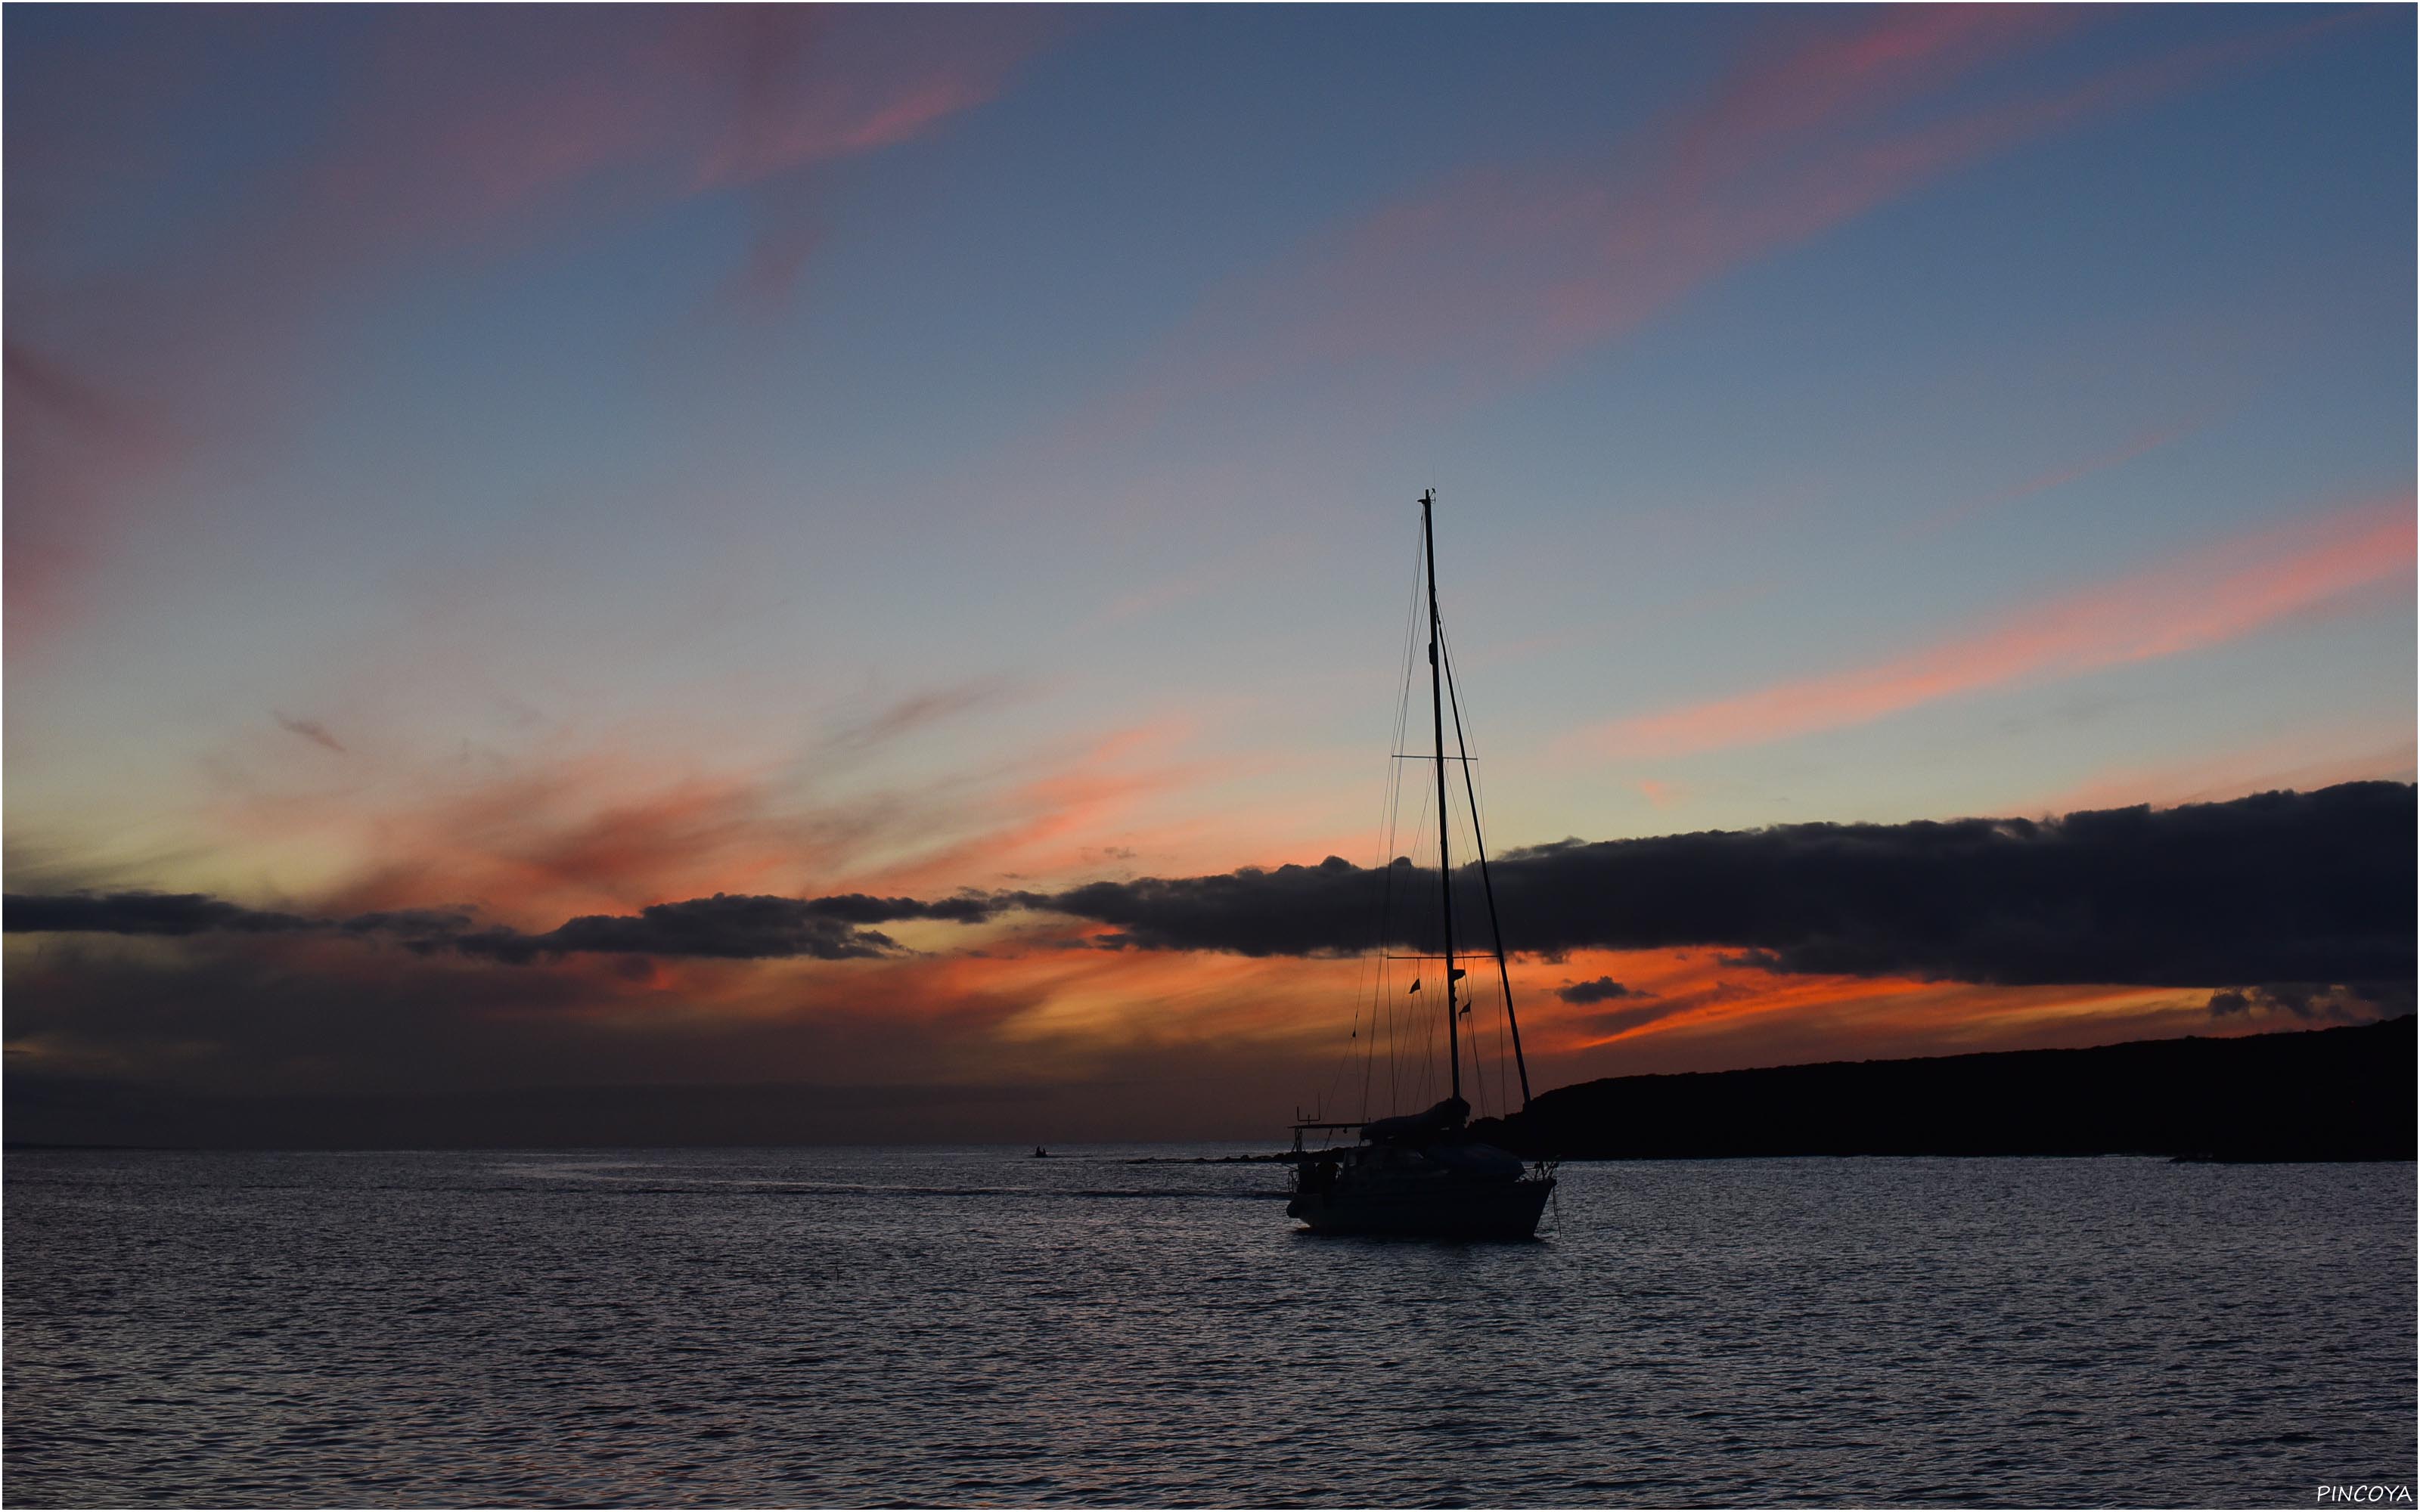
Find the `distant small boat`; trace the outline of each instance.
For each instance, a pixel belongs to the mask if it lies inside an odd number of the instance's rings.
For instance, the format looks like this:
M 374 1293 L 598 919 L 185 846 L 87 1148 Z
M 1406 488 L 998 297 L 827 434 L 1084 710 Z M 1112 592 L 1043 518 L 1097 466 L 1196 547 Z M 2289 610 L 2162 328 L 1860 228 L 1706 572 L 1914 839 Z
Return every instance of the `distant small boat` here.
M 1457 985 L 1466 973 L 1455 966 L 1446 764 L 1462 764 L 1478 867 L 1483 887 L 1524 1109 L 1529 1102 L 1528 1082 L 1511 1001 L 1509 973 L 1485 857 L 1466 748 L 1450 759 L 1442 743 L 1451 684 L 1437 610 L 1432 489 L 1420 498 L 1428 608 L 1439 870 L 1446 888 L 1441 912 L 1447 1037 L 1451 1094 L 1424 1112 L 1356 1123 L 1298 1122 L 1295 1125 L 1295 1180 L 1287 1213 L 1320 1232 L 1478 1239 L 1529 1239 L 1557 1183 L 1546 1162 L 1530 1170 L 1516 1156 L 1472 1139 L 1467 1127 L 1470 1106 L 1462 1096 L 1462 1041 Z M 1312 1151 L 1304 1149 L 1303 1134 L 1312 1130 L 1359 1133 L 1357 1146 Z M 1454 729 L 1462 745 L 1461 717 L 1454 700 Z
M 1049 1150 L 1038 1145 L 1032 1150 L 1031 1158 L 1050 1158 Z

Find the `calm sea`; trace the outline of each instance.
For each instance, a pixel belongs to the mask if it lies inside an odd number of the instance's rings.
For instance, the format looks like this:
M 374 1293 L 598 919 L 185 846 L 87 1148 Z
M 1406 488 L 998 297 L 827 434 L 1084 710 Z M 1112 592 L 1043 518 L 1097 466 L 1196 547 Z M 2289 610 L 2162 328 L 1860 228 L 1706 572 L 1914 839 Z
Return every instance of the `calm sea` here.
M 1813 1160 L 1569 1165 L 1544 1239 L 1520 1246 L 1309 1238 L 1283 1218 L 1281 1166 L 1128 1163 L 1171 1150 L 1093 1149 L 1039 1161 L 1001 1149 L 316 1154 L 12 1152 L 6 1161 L 5 1492 L 10 1505 L 388 1504 L 2001 1504 L 2312 1506 L 2318 1485 L 2415 1480 L 2414 1166 L 2208 1166 L 2147 1160 Z

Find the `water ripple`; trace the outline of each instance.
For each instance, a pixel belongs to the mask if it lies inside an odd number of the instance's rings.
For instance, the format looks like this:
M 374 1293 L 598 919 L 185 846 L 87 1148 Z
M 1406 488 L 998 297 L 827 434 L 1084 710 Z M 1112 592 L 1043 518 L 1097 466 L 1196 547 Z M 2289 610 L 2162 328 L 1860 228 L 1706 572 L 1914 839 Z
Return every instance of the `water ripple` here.
M 15 1504 L 2307 1504 L 2313 1485 L 2414 1478 L 2413 1169 L 2410 1166 L 2196 1167 L 2152 1161 L 1780 1161 L 1565 1165 L 1559 1219 L 1538 1243 L 1491 1246 L 1305 1239 L 1287 1225 L 1268 1165 L 1126 1164 L 1134 1149 L 1032 1163 L 1003 1149 L 341 1155 L 18 1152 L 7 1165 L 5 1455 Z

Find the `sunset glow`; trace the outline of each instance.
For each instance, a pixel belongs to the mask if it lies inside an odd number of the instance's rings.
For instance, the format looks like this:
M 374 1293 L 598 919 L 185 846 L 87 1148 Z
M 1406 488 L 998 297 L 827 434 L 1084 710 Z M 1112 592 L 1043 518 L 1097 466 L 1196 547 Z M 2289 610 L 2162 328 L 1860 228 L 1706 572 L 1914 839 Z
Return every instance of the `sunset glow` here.
M 1415 620 L 1417 497 L 1436 488 L 1440 597 L 1497 861 L 1586 843 L 1789 830 L 1780 860 L 1638 881 L 1639 852 L 1589 853 L 1627 918 L 1506 920 L 1511 983 L 1535 1081 L 2260 1031 L 2410 1010 L 2411 980 L 2261 979 L 2164 916 L 2145 950 L 2035 971 L 2034 850 L 2136 843 L 2071 822 L 1937 859 L 1935 826 L 2414 780 L 2412 13 L 2187 8 L 1388 10 L 9 8 L 7 160 L 7 1035 L 11 1094 L 411 1098 L 522 1087 L 873 1088 L 816 1137 L 1266 1136 L 1295 1109 L 1372 1095 L 1349 1072 L 1408 995 L 1339 918 L 1398 855 L 1435 881 L 1421 765 L 1388 840 L 1389 762 L 1426 748 Z M 2184 823 L 2139 842 L 2174 874 L 2210 870 Z M 1900 913 L 1861 933 L 1824 910 L 1864 885 Z M 2247 897 L 2312 857 L 2224 879 Z

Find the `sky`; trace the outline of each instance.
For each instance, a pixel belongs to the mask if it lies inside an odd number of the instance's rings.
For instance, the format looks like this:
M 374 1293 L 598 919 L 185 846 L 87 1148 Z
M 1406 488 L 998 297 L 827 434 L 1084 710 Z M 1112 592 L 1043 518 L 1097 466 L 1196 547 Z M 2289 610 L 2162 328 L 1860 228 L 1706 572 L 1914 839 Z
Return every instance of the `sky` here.
M 5 1006 L 10 1138 L 1119 1138 L 1276 1137 L 1295 1108 L 1374 1112 L 1436 1089 L 1435 998 L 1408 993 L 1425 923 L 1376 921 L 1397 855 L 1435 877 L 1419 780 L 1391 810 L 1423 492 L 1435 490 L 1439 597 L 1504 899 L 1510 983 L 1538 1088 L 1606 1075 L 2304 1027 L 2410 1009 L 2414 748 L 2414 19 L 2409 8 L 129 8 L 16 5 L 5 12 Z

